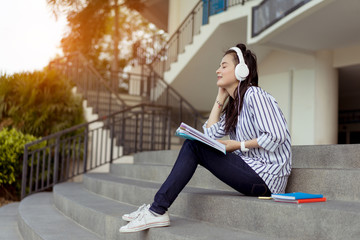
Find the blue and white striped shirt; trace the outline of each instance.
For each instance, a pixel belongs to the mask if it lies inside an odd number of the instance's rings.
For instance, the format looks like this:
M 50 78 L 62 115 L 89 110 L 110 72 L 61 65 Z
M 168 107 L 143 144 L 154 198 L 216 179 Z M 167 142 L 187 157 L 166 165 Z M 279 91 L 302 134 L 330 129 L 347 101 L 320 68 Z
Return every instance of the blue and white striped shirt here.
M 260 148 L 254 148 L 247 152 L 241 152 L 239 149 L 233 152 L 240 156 L 264 181 L 272 193 L 284 193 L 289 175 L 291 171 L 291 140 L 286 121 L 275 99 L 269 93 L 258 87 L 249 87 L 244 96 L 243 106 L 238 119 L 237 125 L 235 130 L 229 133 L 230 139 L 238 141 L 245 141 L 253 139 L 257 139 Z M 226 135 L 225 128 L 225 114 L 223 114 L 218 122 L 206 129 L 206 122 L 203 127 L 204 133 L 212 138 L 221 138 Z

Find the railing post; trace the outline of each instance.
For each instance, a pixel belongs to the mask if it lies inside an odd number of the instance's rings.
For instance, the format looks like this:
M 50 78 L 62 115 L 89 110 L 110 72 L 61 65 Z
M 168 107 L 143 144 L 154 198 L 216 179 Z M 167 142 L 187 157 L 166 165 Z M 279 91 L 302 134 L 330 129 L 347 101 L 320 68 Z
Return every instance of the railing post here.
M 144 115 L 145 117 L 144 110 L 145 112 L 144 107 L 142 104 L 141 108 L 140 119 L 140 134 L 139 138 L 140 136 L 139 143 L 139 151 L 142 151 L 143 149 L 143 138 L 144 132 L 143 134 L 144 126 Z M 136 151 L 137 153 L 137 148 Z
M 55 151 L 54 156 L 55 154 L 54 158 L 55 156 L 54 162 L 55 160 L 54 165 L 54 167 L 53 172 L 54 170 L 53 181 L 54 186 L 58 181 L 57 182 L 58 177 L 59 163 L 59 159 L 60 143 L 60 137 L 59 135 L 56 139 L 55 147 Z
M 168 114 L 169 108 L 166 108 L 164 112 L 164 110 L 161 111 L 161 119 L 162 123 L 161 124 L 162 128 L 161 145 L 161 149 L 167 149 L 167 145 L 168 129 Z
M 112 94 L 111 93 L 107 93 L 109 94 L 109 102 L 108 106 L 109 104 L 108 115 L 112 114 L 111 113 L 112 107 Z
M 162 72 L 161 70 L 162 77 L 164 77 L 164 73 L 167 69 L 166 68 L 167 61 L 169 61 L 169 57 L 167 54 L 167 57 L 165 53 L 164 56 L 165 59 L 163 61 L 162 68 L 163 66 Z M 161 56 L 159 60 L 161 63 Z
M 193 43 L 193 39 L 195 34 L 195 13 L 193 10 L 192 15 L 192 33 L 190 34 L 192 34 L 191 38 L 191 42 L 188 44 L 192 44 Z
M 181 99 L 180 102 L 180 108 L 179 109 L 180 113 L 179 111 L 180 120 L 183 121 L 184 121 L 183 116 L 183 110 L 182 112 L 183 108 L 182 110 L 183 106 L 183 99 Z
M 180 28 L 177 32 L 177 44 L 176 55 L 176 59 L 175 57 L 174 62 L 177 61 L 178 57 L 178 56 L 180 53 Z
M 113 150 L 114 146 L 115 130 L 114 132 L 115 126 L 114 127 L 115 123 L 115 115 L 111 117 L 110 122 L 111 122 L 110 125 L 110 135 L 111 139 L 110 144 L 111 144 L 110 147 L 110 163 L 114 162 L 113 161 Z
M 169 88 L 167 85 L 166 92 L 166 106 L 169 106 Z
M 23 199 L 25 197 L 26 193 L 27 174 L 28 157 L 28 149 L 26 145 L 25 145 L 24 149 L 23 162 L 22 179 L 21 194 L 21 199 Z
M 155 111 L 157 110 L 153 109 L 151 111 L 151 136 L 149 140 L 150 140 L 151 150 L 154 150 L 155 134 Z
M 99 81 L 96 81 L 96 86 L 97 84 L 96 89 L 97 93 L 96 102 L 96 113 L 100 115 L 99 107 L 100 91 L 101 86 L 100 85 Z
M 122 145 L 125 151 L 125 144 L 123 143 L 125 143 L 124 139 L 125 141 L 125 136 L 126 120 L 126 113 L 122 113 L 122 119 L 121 124 L 122 122 L 121 130 L 121 134 L 120 145 Z
M 172 116 L 171 112 L 171 108 L 168 108 L 167 113 L 168 117 L 167 115 L 167 125 L 168 135 L 167 133 L 168 137 L 168 150 L 172 149 L 171 148 L 171 116 Z
M 84 136 L 84 148 L 83 165 L 83 173 L 86 173 L 87 172 L 87 168 L 88 152 L 88 141 L 89 129 L 89 125 L 87 125 L 85 129 Z

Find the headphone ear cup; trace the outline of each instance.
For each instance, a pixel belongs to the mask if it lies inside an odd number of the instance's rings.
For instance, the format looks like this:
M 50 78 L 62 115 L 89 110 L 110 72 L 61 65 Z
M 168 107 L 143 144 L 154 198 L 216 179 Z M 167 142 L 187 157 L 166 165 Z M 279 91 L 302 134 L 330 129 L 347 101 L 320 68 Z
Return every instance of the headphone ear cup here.
M 246 64 L 242 63 L 239 63 L 235 68 L 235 75 L 237 79 L 237 80 L 242 81 L 244 81 L 249 74 L 249 70 Z

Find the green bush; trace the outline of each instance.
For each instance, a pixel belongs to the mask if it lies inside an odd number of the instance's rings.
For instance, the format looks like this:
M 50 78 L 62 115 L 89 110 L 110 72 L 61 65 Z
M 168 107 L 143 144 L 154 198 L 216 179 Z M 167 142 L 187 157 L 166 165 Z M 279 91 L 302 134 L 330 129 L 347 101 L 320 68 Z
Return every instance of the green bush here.
M 0 132 L 0 186 L 5 190 L 5 186 L 11 194 L 19 195 L 21 186 L 22 168 L 22 162 L 24 151 L 24 146 L 28 143 L 37 140 L 37 138 L 33 136 L 28 134 L 24 134 L 14 129 L 9 130 L 5 128 Z
M 63 76 L 54 71 L 45 70 L 31 73 L 22 73 L 11 75 L 0 75 L 0 129 L 1 133 L 0 138 L 0 195 L 5 192 L 8 199 L 18 199 L 21 187 L 22 167 L 22 159 L 25 144 L 36 140 L 36 137 L 42 137 L 65 129 L 81 123 L 85 122 L 82 104 L 82 98 L 72 93 L 73 84 Z M 33 149 L 41 147 L 35 145 Z M 70 133 L 71 136 L 77 133 Z
M 80 96 L 73 94 L 72 89 L 73 86 L 69 80 L 53 71 L 38 71 L 31 73 L 22 73 L 9 76 L 4 75 L 0 77 L 0 127 L 12 127 L 17 129 L 24 133 L 27 133 L 39 137 L 48 135 L 62 130 L 84 122 L 84 114 L 82 106 L 82 100 Z

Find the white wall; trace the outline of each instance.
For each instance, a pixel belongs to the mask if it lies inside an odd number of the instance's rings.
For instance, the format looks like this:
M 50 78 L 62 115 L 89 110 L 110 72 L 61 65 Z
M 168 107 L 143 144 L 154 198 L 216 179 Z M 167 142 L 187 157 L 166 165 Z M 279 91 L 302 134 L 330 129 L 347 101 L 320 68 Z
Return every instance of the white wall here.
M 262 62 L 259 66 L 259 85 L 274 96 L 278 101 L 288 122 L 294 145 L 323 144 L 337 144 L 338 120 L 338 76 L 337 71 L 333 66 L 333 51 L 320 51 L 313 54 L 309 54 L 281 51 L 272 51 Z
M 264 42 L 248 46 L 258 54 L 257 48 L 264 48 L 265 57 L 260 57 L 259 68 L 259 85 L 274 96 L 277 100 L 288 122 L 292 137 L 293 145 L 337 144 L 338 120 L 338 73 L 337 68 L 360 64 L 360 45 L 343 47 L 338 49 L 332 49 L 315 52 L 303 52 L 289 48 L 281 50 L 279 45 Z M 238 28 L 244 24 L 252 22 L 245 18 L 240 18 L 245 10 L 239 7 L 229 8 L 227 15 L 216 15 L 211 17 L 212 24 L 202 26 L 200 35 L 196 36 L 193 44 L 186 47 L 185 53 L 179 55 L 178 62 L 171 64 L 171 71 L 165 73 L 165 79 L 199 109 L 203 110 L 210 109 L 205 103 L 213 101 L 212 93 L 217 91 L 208 86 L 207 91 L 208 98 L 199 95 L 201 87 L 211 83 L 214 70 L 218 63 L 207 60 L 207 70 L 199 69 L 198 62 L 205 63 L 206 59 L 218 59 L 216 54 L 200 54 L 201 50 L 216 49 L 223 50 L 235 40 L 246 42 L 246 32 L 250 31 L 246 27 Z M 173 33 L 198 1 L 194 0 L 169 0 L 169 34 Z M 193 81 L 191 91 L 187 88 L 182 91 L 183 86 L 188 86 L 186 81 Z M 238 20 L 233 19 L 226 25 L 221 23 L 228 22 L 223 19 L 236 16 Z M 209 76 L 204 74 L 197 76 L 198 72 L 210 71 Z M 233 36 L 230 32 L 238 32 L 239 36 Z M 326 3 L 323 0 L 313 2 Z M 192 70 L 192 66 L 197 66 L 196 70 Z M 269 54 L 269 49 L 273 49 Z
M 315 139 L 314 137 L 315 127 L 314 121 L 315 117 L 315 108 L 314 104 L 315 98 L 315 81 L 314 60 L 314 56 L 312 55 L 282 51 L 272 51 L 259 65 L 259 86 L 274 96 L 277 100 L 280 107 L 281 108 L 288 123 L 292 138 L 293 145 L 300 145 L 315 144 Z
M 187 15 L 188 15 L 198 2 L 198 0 L 169 0 L 168 28 L 168 32 L 170 36 L 176 31 L 179 26 L 183 21 Z
M 343 48 L 339 48 L 334 50 L 333 61 L 333 66 L 337 68 L 347 66 L 353 65 L 360 64 L 360 44 L 358 45 L 352 46 L 348 46 Z
M 316 92 L 315 97 L 315 135 L 315 144 L 328 144 L 337 143 L 338 124 L 338 77 L 337 70 L 333 66 L 333 51 L 320 51 L 316 53 L 315 60 L 315 71 L 316 73 L 315 78 L 316 82 L 315 87 Z

